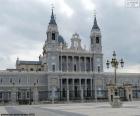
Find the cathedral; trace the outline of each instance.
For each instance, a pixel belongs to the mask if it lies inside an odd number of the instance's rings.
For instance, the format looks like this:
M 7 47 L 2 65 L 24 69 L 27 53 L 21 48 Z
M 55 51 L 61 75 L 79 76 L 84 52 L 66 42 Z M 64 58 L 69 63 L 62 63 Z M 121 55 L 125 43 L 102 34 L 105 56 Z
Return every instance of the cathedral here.
M 54 15 L 52 8 L 52 11 L 46 34 L 47 38 L 44 44 L 43 49 L 42 55 L 40 55 L 38 61 L 24 61 L 17 58 L 16 63 L 16 69 L 8 69 L 4 71 L 0 71 L 0 104 L 33 104 L 54 102 L 65 101 L 69 102 L 70 101 L 103 100 L 111 99 L 113 89 L 108 89 L 113 87 L 111 83 L 114 79 L 114 73 L 108 73 L 103 71 L 103 64 L 102 41 L 102 37 L 100 28 L 97 22 L 96 15 L 94 18 L 94 23 L 90 32 L 89 38 L 90 40 L 90 50 L 86 50 L 86 49 L 82 47 L 81 43 L 82 41 L 78 33 L 74 33 L 71 38 L 71 43 L 69 48 L 67 44 L 62 35 L 59 34 L 59 30 Z M 120 96 L 123 100 L 129 100 L 136 99 L 140 97 L 139 83 L 140 79 L 140 74 L 119 73 L 117 76 L 117 82 L 119 86 L 119 90 Z

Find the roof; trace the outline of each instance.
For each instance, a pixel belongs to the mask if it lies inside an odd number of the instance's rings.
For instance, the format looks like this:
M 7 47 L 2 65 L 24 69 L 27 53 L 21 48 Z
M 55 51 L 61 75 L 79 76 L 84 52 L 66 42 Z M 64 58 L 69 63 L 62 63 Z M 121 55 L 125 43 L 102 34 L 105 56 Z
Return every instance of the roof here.
M 19 61 L 18 64 L 27 65 L 41 65 L 41 61 Z
M 96 16 L 95 16 L 94 20 L 94 24 L 92 28 L 93 29 L 95 29 L 100 30 L 100 29 L 97 23 Z
M 53 24 L 56 25 L 56 23 L 55 18 L 53 12 L 53 8 L 52 10 L 51 19 L 49 23 L 49 24 Z
M 60 34 L 58 37 L 58 42 L 64 44 L 64 40 L 62 36 Z

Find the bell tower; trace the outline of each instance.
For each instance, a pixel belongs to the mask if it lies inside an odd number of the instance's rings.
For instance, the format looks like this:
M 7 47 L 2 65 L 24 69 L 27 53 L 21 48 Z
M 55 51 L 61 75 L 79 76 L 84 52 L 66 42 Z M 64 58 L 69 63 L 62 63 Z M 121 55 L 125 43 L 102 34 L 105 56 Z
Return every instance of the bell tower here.
M 95 14 L 94 23 L 94 24 L 91 31 L 90 37 L 91 43 L 90 42 L 91 50 L 93 53 L 102 53 L 102 49 L 101 38 L 101 32 L 99 27 L 97 23 L 96 16 Z
M 58 38 L 59 34 L 57 25 L 55 19 L 54 12 L 53 14 L 53 9 L 52 7 L 51 19 L 50 20 L 46 34 L 47 35 L 47 39 L 46 44 L 47 42 L 47 48 L 53 50 L 57 49 L 58 43 Z
M 103 60 L 102 47 L 101 36 L 101 32 L 99 27 L 97 23 L 96 14 L 94 18 L 94 23 L 92 29 L 91 28 L 90 41 L 90 47 L 91 51 L 93 54 L 93 68 L 94 72 L 103 72 Z
M 48 25 L 47 32 L 46 31 L 47 38 L 43 47 L 43 53 L 42 62 L 44 69 L 44 71 L 58 71 L 59 56 L 58 52 L 56 52 L 58 49 L 59 43 L 58 39 L 59 37 L 59 33 L 57 24 L 55 20 L 54 11 L 52 7 L 51 17 Z

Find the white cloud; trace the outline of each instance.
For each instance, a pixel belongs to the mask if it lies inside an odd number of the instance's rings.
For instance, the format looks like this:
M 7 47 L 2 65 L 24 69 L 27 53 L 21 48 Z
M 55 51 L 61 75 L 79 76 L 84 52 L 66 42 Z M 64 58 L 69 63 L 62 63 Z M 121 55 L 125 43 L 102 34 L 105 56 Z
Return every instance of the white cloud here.
M 116 5 L 120 7 L 122 7 L 123 6 L 124 8 L 126 0 L 114 0 L 113 3 L 114 1 Z
M 67 4 L 66 3 L 64 0 L 57 0 L 56 3 L 56 7 L 58 5 L 59 8 L 61 13 L 64 15 L 68 16 L 66 17 L 70 17 L 74 14 L 74 10 Z
M 85 9 L 91 11 L 92 10 L 96 10 L 95 5 L 92 1 L 93 0 L 82 0 L 82 4 Z

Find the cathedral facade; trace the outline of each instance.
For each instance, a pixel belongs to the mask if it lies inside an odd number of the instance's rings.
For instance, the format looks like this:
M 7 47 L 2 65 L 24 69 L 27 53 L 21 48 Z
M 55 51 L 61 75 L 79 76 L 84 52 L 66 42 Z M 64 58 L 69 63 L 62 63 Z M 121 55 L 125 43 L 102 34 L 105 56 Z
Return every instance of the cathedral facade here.
M 90 50 L 86 50 L 86 49 L 82 47 L 81 43 L 82 41 L 78 33 L 74 33 L 71 38 L 71 44 L 69 48 L 66 42 L 63 37 L 59 34 L 59 30 L 54 16 L 53 9 L 52 11 L 51 17 L 46 34 L 47 38 L 43 47 L 43 53 L 39 57 L 39 61 L 24 61 L 17 58 L 16 65 L 16 69 L 9 69 L 0 72 L 0 103 L 5 103 L 22 104 L 41 103 L 47 102 L 54 101 L 52 102 L 59 101 L 63 101 L 86 100 L 105 100 L 109 99 L 108 94 L 108 87 L 107 85 L 111 83 L 114 79 L 113 73 L 107 73 L 103 72 L 103 63 L 102 42 L 102 38 L 101 31 L 97 23 L 96 16 L 95 16 L 93 25 L 89 36 L 90 42 Z M 127 89 L 121 87 L 127 84 L 131 84 L 133 89 L 132 91 L 133 95 L 132 97 L 136 98 L 140 97 L 139 88 L 140 74 L 125 74 L 121 73 L 117 75 L 117 83 L 120 85 L 120 94 L 123 98 L 127 96 L 126 93 Z

